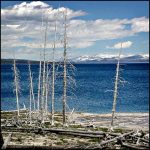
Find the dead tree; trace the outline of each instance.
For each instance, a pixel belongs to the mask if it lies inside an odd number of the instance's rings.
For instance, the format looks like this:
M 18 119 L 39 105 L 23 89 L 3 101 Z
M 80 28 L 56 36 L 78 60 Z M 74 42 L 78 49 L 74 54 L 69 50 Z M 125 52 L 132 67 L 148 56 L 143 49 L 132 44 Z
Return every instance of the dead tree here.
M 63 28 L 65 28 L 61 31 L 63 31 L 63 38 L 62 40 L 64 52 L 63 50 L 63 62 L 57 65 L 58 67 L 62 68 L 63 72 L 63 73 L 62 75 L 60 71 L 59 77 L 60 75 L 63 79 L 62 87 L 63 91 L 62 100 L 62 111 L 63 121 L 63 125 L 66 125 L 67 121 L 66 119 L 67 103 L 68 98 L 72 98 L 68 95 L 74 94 L 72 93 L 71 92 L 72 89 L 70 85 L 73 83 L 74 84 L 75 82 L 72 77 L 71 75 L 73 74 L 71 68 L 75 67 L 68 61 L 67 57 L 69 49 L 68 38 L 67 32 L 68 24 L 67 14 L 67 10 L 66 9 L 63 13 L 62 11 L 64 20 L 63 23 Z
M 2 132 L 0 132 L 0 139 L 1 137 L 0 142 L 0 147 L 1 149 L 4 143 Z
M 38 84 L 38 101 L 37 108 L 40 115 L 40 107 L 41 93 L 41 75 L 42 67 L 41 54 L 41 50 L 40 52 L 40 57 L 39 70 Z M 42 20 L 41 29 L 41 33 L 43 33 L 43 11 L 42 13 Z M 41 42 L 43 38 L 44 37 L 42 37 Z M 41 47 L 42 49 L 42 45 L 41 43 Z
M 63 117 L 63 126 L 66 122 L 66 103 L 67 93 L 66 95 L 67 91 L 67 69 L 66 71 L 67 67 L 66 69 L 67 57 L 66 59 L 67 55 L 67 22 L 66 24 L 67 20 L 67 9 L 65 13 L 64 15 L 65 15 L 64 30 L 64 51 L 63 58 L 64 56 L 63 66 L 63 70 L 64 68 L 63 73 L 63 102 L 62 100 L 63 104 L 63 111 L 62 109 Z
M 19 108 L 19 95 L 18 97 L 19 93 L 19 78 L 18 80 L 19 77 L 16 65 L 16 61 L 14 57 L 14 68 L 13 66 L 14 72 L 14 82 L 15 86 L 16 98 L 17 107 L 18 117 L 20 115 Z
M 49 62 L 47 62 L 46 69 L 46 86 L 45 84 L 46 88 L 45 86 L 46 90 L 46 91 L 45 95 L 46 93 L 45 100 L 45 111 L 47 117 L 48 109 L 48 99 L 49 87 L 49 83 L 48 85 L 49 81 L 49 67 L 48 69 Z
M 36 108 L 35 104 L 35 100 L 33 88 L 33 79 L 31 70 L 31 66 L 30 62 L 28 62 L 29 68 L 29 72 L 30 84 L 30 88 L 33 102 L 34 106 L 33 104 L 34 108 L 34 112 Z
M 2 145 L 1 149 L 6 149 L 8 144 L 9 144 L 9 143 L 11 139 L 12 133 L 9 133 L 8 137 L 7 138 L 4 142 L 3 147 Z
M 48 21 L 48 16 L 47 18 L 45 30 L 44 42 L 43 57 L 44 60 L 43 65 L 43 75 L 42 79 L 43 77 L 42 82 L 42 92 L 41 107 L 41 119 L 43 123 L 44 121 L 44 109 L 45 97 L 46 89 L 45 84 L 46 86 L 45 82 L 46 78 L 45 79 L 46 71 L 46 66 L 45 68 L 46 62 L 45 58 L 46 54 L 45 53 L 46 49 L 47 35 Z
M 119 71 L 119 67 L 120 59 L 121 51 L 120 49 L 119 54 L 117 66 L 116 73 L 115 85 L 114 92 L 114 99 L 113 103 L 112 116 L 111 123 L 111 127 L 113 127 L 114 116 L 116 109 L 116 101 L 117 97 L 118 85 Z M 121 44 L 121 50 L 122 48 L 122 42 Z
M 53 56 L 52 71 L 52 96 L 51 111 L 51 125 L 54 125 L 54 106 L 55 92 L 55 56 L 56 42 L 56 37 L 57 27 L 56 20 L 57 22 L 56 17 L 55 15 L 55 27 L 54 31 L 55 29 L 54 33 L 55 31 L 54 36 L 53 51 Z
M 29 72 L 29 76 L 30 86 L 29 90 L 30 88 L 30 93 L 29 91 L 30 95 L 30 102 L 29 111 L 29 115 L 30 125 L 32 121 L 32 97 L 33 99 L 32 94 L 32 87 L 33 89 L 32 82 L 32 78 L 31 69 L 30 62 L 28 62 Z
M 38 85 L 38 99 L 37 108 L 39 112 L 40 109 L 40 102 L 41 88 L 41 51 L 40 53 L 40 59 L 39 68 L 39 72 Z

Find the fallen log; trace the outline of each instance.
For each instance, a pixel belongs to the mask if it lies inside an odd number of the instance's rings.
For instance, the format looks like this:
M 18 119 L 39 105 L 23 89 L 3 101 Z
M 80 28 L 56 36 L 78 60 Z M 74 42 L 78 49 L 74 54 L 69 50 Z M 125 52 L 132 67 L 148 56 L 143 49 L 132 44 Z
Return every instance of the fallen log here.
M 146 143 L 149 143 L 149 140 L 148 140 L 141 138 L 140 139 L 140 140 Z
M 88 134 L 84 134 L 71 132 L 60 132 L 58 133 L 65 135 L 63 134 L 68 135 L 80 136 L 84 137 L 97 138 L 101 138 L 105 136 L 103 135 L 98 135 Z
M 18 131 L 23 132 L 29 132 L 34 131 L 34 129 L 28 128 L 20 128 L 14 127 L 2 126 L 2 130 L 12 131 L 15 132 L 20 132 Z
M 53 129 L 55 128 L 51 129 L 45 129 L 47 128 L 41 130 L 46 131 L 48 131 L 57 133 L 58 132 L 68 132 L 75 133 L 88 134 L 102 135 L 105 135 L 105 132 L 99 132 L 89 131 L 85 131 L 73 130 L 59 129 Z
M 5 141 L 4 139 L 4 144 L 3 144 L 1 149 L 6 149 L 6 148 L 10 141 L 12 134 L 11 132 L 6 139 Z
M 56 146 L 58 147 L 50 146 L 42 146 L 28 145 L 8 145 L 7 148 L 7 150 L 18 150 L 16 149 L 23 150 L 31 150 L 32 149 L 37 150 L 35 149 L 40 150 L 38 149 L 43 150 L 56 150 L 54 149 L 59 150 L 63 150 L 67 149 L 70 150 L 68 149 L 72 150 L 72 148 L 77 150 L 80 148 L 78 147 L 74 147 L 68 148 L 64 147 L 60 147 Z
M 145 143 L 149 143 L 149 140 L 143 138 L 139 138 L 139 140 L 145 142 Z M 133 138 L 138 139 L 138 137 L 132 135 L 128 135 Z
M 44 150 L 57 149 L 62 149 L 62 147 L 58 148 L 60 147 L 43 146 L 39 146 L 31 145 L 8 145 L 7 148 L 7 150 L 16 150 L 17 149 L 24 150 L 29 149 L 27 150 L 35 149 L 33 150 L 39 149 Z
M 122 133 L 117 133 L 107 132 L 109 133 L 105 132 L 107 134 L 113 136 L 120 136 L 121 134 Z
M 131 144 L 123 142 L 121 140 L 119 141 L 121 145 L 121 146 L 133 149 L 134 150 L 148 150 L 149 148 L 149 147 L 141 145 L 138 145 L 138 146 L 134 144 L 129 143 Z
M 4 142 L 2 132 L 0 132 L 1 141 L 0 142 L 0 148 L 3 146 Z
M 39 133 L 44 132 L 51 132 L 55 133 L 64 132 L 77 133 L 86 134 L 101 135 L 105 135 L 106 133 L 105 132 L 101 132 L 87 131 L 72 130 L 61 129 L 57 129 L 53 128 L 49 129 L 45 128 L 14 128 L 6 127 L 2 127 L 2 129 L 9 131 L 15 131 L 19 132 L 17 131 L 24 132 L 34 132 L 38 133 L 39 131 Z
M 112 139 L 106 141 L 102 141 L 99 146 L 101 147 L 103 145 L 108 144 L 108 143 L 117 141 L 117 140 L 129 135 L 133 133 L 134 133 L 134 131 L 130 131 L 132 132 L 125 133 L 119 136 Z

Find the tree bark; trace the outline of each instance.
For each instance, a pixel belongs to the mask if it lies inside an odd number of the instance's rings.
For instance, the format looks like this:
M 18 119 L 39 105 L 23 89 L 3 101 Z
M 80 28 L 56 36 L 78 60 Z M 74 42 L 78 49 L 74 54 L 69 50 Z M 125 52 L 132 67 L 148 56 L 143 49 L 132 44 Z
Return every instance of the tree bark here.
M 15 88 L 16 94 L 16 99 L 17 105 L 18 117 L 20 115 L 19 110 L 19 103 L 18 90 L 19 90 L 18 87 L 19 89 L 18 84 L 19 84 L 17 79 L 18 77 L 17 72 L 16 68 L 17 70 L 16 66 L 16 62 L 14 58 L 14 72 L 15 80 L 14 78 L 15 84 L 15 86 L 16 90 Z
M 56 17 L 55 19 L 55 34 L 54 38 L 53 51 L 53 60 L 52 69 L 53 67 L 52 72 L 52 96 L 51 111 L 51 125 L 54 125 L 54 106 L 55 92 L 55 55 L 56 41 L 56 33 L 57 29 L 56 22 Z
M 4 143 L 1 149 L 6 149 L 8 144 L 9 144 L 9 143 L 11 139 L 12 133 L 10 133 L 4 142 Z
M 67 35 L 66 31 L 67 27 L 66 22 L 67 16 L 66 18 L 67 12 L 65 15 L 65 25 L 64 29 L 65 27 L 64 31 L 65 29 L 64 34 L 64 64 L 63 68 L 64 66 L 63 79 L 64 77 L 63 82 L 63 126 L 66 122 L 66 105 L 67 93 L 66 95 L 67 91 L 67 73 L 65 72 L 67 72 L 66 68 L 67 70 L 66 65 L 66 59 L 67 51 L 66 53 L 67 49 Z
M 42 89 L 42 93 L 41 108 L 41 121 L 44 122 L 44 110 L 45 96 L 45 91 L 46 93 L 45 89 L 46 91 L 45 86 L 45 71 L 46 71 L 45 67 L 46 63 L 45 58 L 46 53 L 45 55 L 46 48 L 47 36 L 47 32 L 48 20 L 48 16 L 47 18 L 45 30 L 44 45 L 43 55 L 44 59 L 43 68 L 43 74 Z
M 113 105 L 112 114 L 111 127 L 113 127 L 114 116 L 116 109 L 116 103 L 117 95 L 118 85 L 119 71 L 119 64 L 121 51 L 120 49 L 119 54 L 118 61 L 117 65 L 116 74 L 115 86 L 114 93 L 114 98 Z M 122 42 L 121 44 L 121 49 L 122 47 Z
M 40 101 L 41 87 L 41 60 L 40 60 L 39 69 L 39 77 L 38 81 L 39 79 L 38 84 L 38 102 L 37 105 L 38 103 L 37 107 L 38 111 L 40 110 Z M 40 54 L 40 59 L 41 59 L 41 52 Z

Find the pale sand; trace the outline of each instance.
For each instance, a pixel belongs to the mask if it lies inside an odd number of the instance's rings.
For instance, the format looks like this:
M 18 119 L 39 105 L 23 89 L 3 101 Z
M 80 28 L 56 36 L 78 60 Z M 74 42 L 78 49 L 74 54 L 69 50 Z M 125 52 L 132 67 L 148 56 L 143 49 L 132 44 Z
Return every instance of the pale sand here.
M 116 113 L 115 116 L 116 116 L 114 120 L 114 127 L 125 128 L 138 130 L 149 130 L 149 113 Z M 74 113 L 73 116 L 74 119 L 77 124 L 85 125 L 89 125 L 93 124 L 94 126 L 103 127 L 110 127 L 111 119 L 111 113 L 107 114 L 102 114 L 84 113 Z

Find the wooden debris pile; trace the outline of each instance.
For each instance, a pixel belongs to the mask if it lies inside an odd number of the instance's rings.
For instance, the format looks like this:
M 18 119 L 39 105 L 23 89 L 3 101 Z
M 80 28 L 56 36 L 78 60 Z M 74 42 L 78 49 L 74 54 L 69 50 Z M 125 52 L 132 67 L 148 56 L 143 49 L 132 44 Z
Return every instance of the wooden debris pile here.
M 14 148 L 15 147 L 16 149 L 22 147 L 20 148 L 27 149 L 30 147 L 31 149 L 31 146 L 27 145 L 21 145 L 23 146 L 17 145 L 9 145 L 10 140 L 11 142 L 11 137 L 12 133 L 18 132 L 23 133 L 32 133 L 47 136 L 45 135 L 53 134 L 61 136 L 67 136 L 68 138 L 82 138 L 86 140 L 88 139 L 90 141 L 84 143 L 76 142 L 76 144 L 72 145 L 69 144 L 69 140 L 68 139 L 68 144 L 66 144 L 62 145 L 61 149 L 72 149 L 70 148 L 77 149 L 149 149 L 149 134 L 142 131 L 126 131 L 122 133 L 108 132 L 99 131 L 95 131 L 89 130 L 91 131 L 84 130 L 82 130 L 76 129 L 77 130 L 62 128 L 18 128 L 2 127 L 2 130 L 10 133 L 6 139 L 5 138 L 4 143 L 2 147 L 4 149 L 10 148 Z M 42 149 L 46 149 L 51 148 L 55 149 L 56 147 L 45 146 L 41 146 Z M 91 139 L 93 141 L 95 140 L 93 139 L 98 139 L 93 142 L 91 142 L 90 144 Z M 36 150 L 36 145 L 34 147 Z

